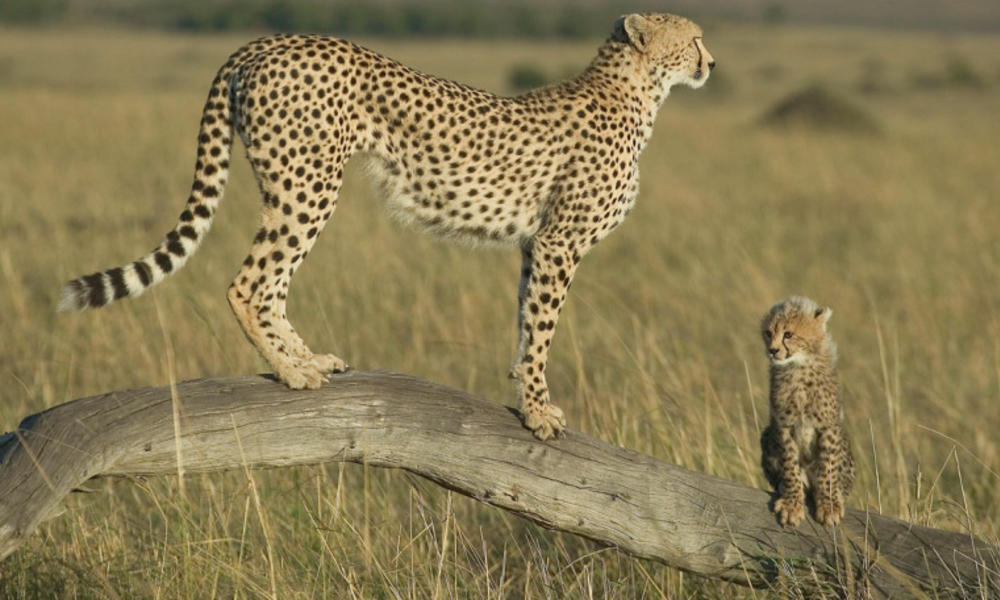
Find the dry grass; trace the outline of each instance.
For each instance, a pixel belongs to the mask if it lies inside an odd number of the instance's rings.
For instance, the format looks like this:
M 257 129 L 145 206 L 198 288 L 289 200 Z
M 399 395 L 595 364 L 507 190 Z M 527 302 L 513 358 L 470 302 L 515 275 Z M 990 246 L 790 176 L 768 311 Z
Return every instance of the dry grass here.
M 997 543 L 1000 484 L 1000 253 L 999 86 L 909 88 L 907 73 L 963 56 L 979 73 L 998 74 L 999 38 L 823 30 L 720 28 L 707 38 L 721 68 L 702 92 L 679 91 L 666 103 L 643 161 L 643 191 L 633 217 L 584 261 L 562 319 L 549 372 L 554 395 L 576 429 L 690 467 L 760 487 L 757 438 L 766 413 L 766 366 L 756 328 L 759 317 L 775 300 L 801 292 L 831 305 L 860 477 L 850 503 L 932 526 L 970 532 Z M 77 316 L 53 313 L 60 284 L 72 276 L 131 260 L 157 242 L 179 212 L 188 187 L 200 106 L 216 66 L 244 39 L 105 32 L 7 30 L 0 35 L 0 335 L 0 430 L 10 430 L 26 414 L 84 395 L 204 376 L 265 370 L 228 312 L 223 294 L 255 231 L 257 194 L 245 163 L 239 159 L 214 231 L 190 266 L 144 298 Z M 401 473 L 335 466 L 187 478 L 184 500 L 174 479 L 99 482 L 0 566 L 0 597 L 303 598 L 695 598 L 763 595 L 694 577 L 524 523 Z M 392 368 L 468 390 L 500 403 L 515 400 L 505 374 L 514 349 L 517 252 L 469 252 L 430 240 L 386 220 L 359 170 L 352 170 L 340 209 L 293 286 L 290 315 L 313 348 L 337 352 L 359 368 Z M 502 92 L 509 66 L 536 58 L 547 73 L 581 67 L 595 44 L 374 42 L 368 45 L 432 72 Z M 884 129 L 880 137 L 760 128 L 756 120 L 773 102 L 816 80 L 841 90 L 872 113 Z M 877 58 L 888 93 L 861 96 L 854 89 Z

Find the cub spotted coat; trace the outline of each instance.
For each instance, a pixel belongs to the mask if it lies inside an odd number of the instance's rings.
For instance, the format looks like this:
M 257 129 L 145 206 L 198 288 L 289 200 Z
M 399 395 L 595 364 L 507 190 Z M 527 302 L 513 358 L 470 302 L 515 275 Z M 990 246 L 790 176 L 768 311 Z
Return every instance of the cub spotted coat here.
M 768 481 L 779 493 L 773 508 L 781 525 L 794 527 L 804 518 L 807 490 L 811 491 L 816 521 L 828 526 L 837 524 L 844 515 L 844 505 L 853 483 L 855 467 L 843 421 L 843 406 L 835 367 L 836 347 L 826 327 L 832 311 L 805 297 L 793 297 L 774 306 L 762 319 L 761 330 L 770 361 L 770 423 L 761 438 L 763 468 Z

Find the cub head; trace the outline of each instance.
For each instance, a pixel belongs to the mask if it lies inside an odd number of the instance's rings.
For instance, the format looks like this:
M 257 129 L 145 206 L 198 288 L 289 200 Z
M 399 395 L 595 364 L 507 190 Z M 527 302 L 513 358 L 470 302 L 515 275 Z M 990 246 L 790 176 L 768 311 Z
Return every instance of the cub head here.
M 773 306 L 763 318 L 761 324 L 761 331 L 768 357 L 773 365 L 800 364 L 813 357 L 826 356 L 833 358 L 834 347 L 827 330 L 827 323 L 833 312 L 829 307 L 821 307 L 811 299 L 799 296 L 794 296 Z
M 664 97 L 672 85 L 682 84 L 697 88 L 704 85 L 716 63 L 704 44 L 702 31 L 699 26 L 679 15 L 648 13 L 623 15 L 616 23 L 612 39 L 629 44 L 643 60 L 641 64 L 647 68 L 653 82 L 661 88 Z

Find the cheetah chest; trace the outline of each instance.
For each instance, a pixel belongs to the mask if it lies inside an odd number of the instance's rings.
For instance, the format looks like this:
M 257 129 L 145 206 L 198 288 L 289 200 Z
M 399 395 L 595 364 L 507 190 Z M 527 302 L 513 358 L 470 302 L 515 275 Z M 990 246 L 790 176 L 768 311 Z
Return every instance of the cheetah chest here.
M 818 450 L 818 435 L 816 423 L 806 416 L 802 416 L 793 423 L 792 430 L 792 436 L 796 444 L 800 450 L 800 459 L 803 464 L 810 463 L 816 458 Z

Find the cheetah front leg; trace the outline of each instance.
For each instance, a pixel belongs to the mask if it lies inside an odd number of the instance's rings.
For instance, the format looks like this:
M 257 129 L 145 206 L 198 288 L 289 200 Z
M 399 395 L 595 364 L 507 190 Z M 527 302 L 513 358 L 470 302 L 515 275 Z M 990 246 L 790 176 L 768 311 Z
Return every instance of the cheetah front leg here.
M 805 505 L 804 474 L 800 465 L 800 450 L 791 433 L 790 427 L 777 426 L 778 442 L 781 449 L 781 468 L 778 478 L 778 497 L 774 503 L 774 511 L 780 524 L 787 527 L 795 527 L 801 522 L 805 515 Z
M 540 235 L 522 245 L 522 270 L 519 291 L 519 341 L 517 355 L 510 376 L 517 381 L 523 423 L 540 441 L 561 435 L 566 423 L 562 410 L 551 403 L 545 375 L 549 349 L 557 321 L 579 259 L 571 246 L 562 241 L 554 242 Z
M 841 454 L 843 445 L 835 428 L 827 427 L 818 431 L 818 458 L 810 476 L 814 492 L 816 520 L 826 526 L 832 526 L 837 524 L 845 514 L 844 501 L 844 487 L 841 474 L 845 467 L 843 463 L 845 459 Z

